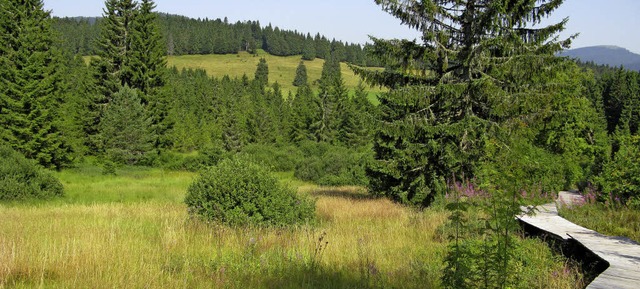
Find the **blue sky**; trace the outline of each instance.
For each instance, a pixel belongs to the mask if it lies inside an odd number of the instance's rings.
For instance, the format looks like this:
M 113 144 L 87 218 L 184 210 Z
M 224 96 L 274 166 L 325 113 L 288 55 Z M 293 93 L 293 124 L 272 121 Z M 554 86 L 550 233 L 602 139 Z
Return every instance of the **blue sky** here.
M 212 19 L 228 17 L 231 22 L 250 20 L 259 20 L 262 25 L 270 24 L 285 29 L 314 34 L 318 32 L 328 37 L 344 41 L 363 43 L 368 40 L 368 35 L 384 38 L 416 38 L 419 34 L 402 25 L 399 21 L 381 10 L 372 0 L 323 0 L 319 1 L 301 0 L 279 0 L 275 1 L 259 0 L 156 0 L 157 11 L 197 18 L 208 18 Z M 549 21 L 557 21 L 565 17 L 571 18 L 563 36 L 580 33 L 579 38 L 574 41 L 573 48 L 597 45 L 618 45 L 640 54 L 640 0 L 565 0 L 564 4 Z M 44 0 L 45 8 L 52 11 L 54 16 L 98 16 L 102 15 L 103 0 Z

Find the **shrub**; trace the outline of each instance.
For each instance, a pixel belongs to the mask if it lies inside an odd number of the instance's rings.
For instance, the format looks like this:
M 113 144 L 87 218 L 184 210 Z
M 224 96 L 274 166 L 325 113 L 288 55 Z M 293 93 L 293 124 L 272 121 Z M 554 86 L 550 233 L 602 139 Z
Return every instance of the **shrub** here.
M 290 171 L 294 170 L 303 157 L 303 156 L 300 150 L 294 146 L 279 146 L 259 144 L 249 144 L 243 148 L 240 154 L 248 157 L 252 159 L 256 162 L 264 165 L 275 171 L 282 172 Z
M 58 180 L 36 164 L 35 162 L 27 159 L 21 154 L 6 146 L 0 146 L 0 200 L 7 201 L 33 199 L 46 199 L 63 196 L 63 186 Z
M 305 155 L 305 159 L 297 165 L 295 172 L 295 176 L 301 180 L 314 182 L 319 185 L 331 186 L 352 185 L 367 185 L 368 181 L 365 170 L 366 167 L 372 158 L 372 154 L 367 152 L 361 152 L 343 147 L 330 145 L 322 143 L 302 143 L 301 149 Z
M 313 201 L 297 196 L 294 190 L 283 185 L 265 168 L 243 158 L 233 158 L 225 160 L 203 172 L 200 176 L 189 188 L 185 200 L 191 214 L 199 216 L 206 220 L 217 221 L 231 225 L 244 225 L 255 224 L 280 226 L 307 222 L 314 218 L 315 205 Z

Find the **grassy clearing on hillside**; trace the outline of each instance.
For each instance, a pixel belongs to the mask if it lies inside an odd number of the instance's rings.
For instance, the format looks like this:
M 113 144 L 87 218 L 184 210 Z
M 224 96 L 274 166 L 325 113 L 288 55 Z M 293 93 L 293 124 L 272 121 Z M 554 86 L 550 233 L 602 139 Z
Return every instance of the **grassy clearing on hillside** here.
M 285 97 L 291 91 L 294 95 L 296 90 L 292 83 L 295 77 L 296 69 L 301 59 L 301 56 L 291 56 L 285 57 L 273 56 L 260 50 L 258 57 L 245 52 L 241 52 L 237 54 L 219 55 L 194 55 L 172 56 L 168 56 L 168 67 L 176 66 L 180 70 L 184 68 L 198 69 L 204 69 L 211 76 L 219 78 L 228 75 L 233 78 L 240 78 L 245 74 L 252 80 L 260 58 L 264 57 L 269 67 L 269 79 L 270 83 L 278 82 L 282 88 Z M 312 61 L 305 61 L 309 83 L 314 84 L 313 87 L 317 89 L 316 81 L 320 79 L 324 60 L 320 59 L 316 59 Z M 346 64 L 341 64 L 343 80 L 352 93 L 354 89 L 360 83 L 361 79 L 357 76 L 348 68 Z M 370 98 L 374 99 L 376 94 L 384 90 L 378 87 L 366 87 L 370 94 Z
M 447 221 L 447 213 L 438 208 L 416 211 L 382 199 L 370 199 L 360 187 L 322 188 L 292 180 L 290 174 L 279 174 L 286 181 L 298 186 L 300 192 L 317 198 L 318 225 L 287 229 L 233 228 L 190 220 L 182 198 L 194 174 L 153 169 L 123 169 L 115 176 L 101 176 L 101 168 L 86 167 L 58 173 L 67 190 L 68 198 L 59 202 L 21 205 L 0 205 L 0 288 L 60 287 L 65 288 L 439 288 L 443 259 L 446 254 L 446 243 L 438 228 Z M 553 255 L 544 243 L 536 240 L 523 240 L 521 257 L 527 259 L 527 267 L 518 270 L 528 288 L 580 288 L 576 273 L 560 258 Z

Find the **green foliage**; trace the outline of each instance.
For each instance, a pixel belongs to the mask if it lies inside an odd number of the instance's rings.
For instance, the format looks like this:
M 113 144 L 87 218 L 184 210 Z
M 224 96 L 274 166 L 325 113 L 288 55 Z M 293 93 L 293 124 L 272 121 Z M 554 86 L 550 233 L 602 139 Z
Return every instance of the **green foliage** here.
M 301 162 L 305 162 L 304 157 L 300 149 L 292 145 L 282 145 L 254 144 L 246 145 L 239 154 L 240 157 L 245 157 L 256 163 L 261 164 L 273 171 L 278 172 L 282 172 L 293 171 Z
M 255 74 L 255 81 L 262 87 L 264 87 L 268 85 L 269 77 L 269 70 L 268 65 L 265 58 L 261 58 L 260 61 L 257 66 Z
M 34 159 L 43 166 L 60 168 L 71 162 L 71 150 L 61 130 L 62 120 L 58 112 L 63 104 L 62 75 L 62 55 L 56 50 L 48 12 L 44 11 L 42 1 L 30 0 L 28 1 L 3 1 L 0 17 L 0 139 L 30 159 Z
M 272 225 L 276 226 L 291 225 L 308 222 L 314 219 L 315 209 L 315 204 L 310 200 L 297 196 L 294 190 L 283 185 L 267 170 L 261 166 L 239 158 L 226 160 L 202 173 L 198 179 L 189 187 L 185 200 L 191 214 L 210 221 L 215 221 L 231 225 Z
M 5 145 L 0 146 L 0 201 L 18 201 L 30 199 L 48 199 L 63 196 L 64 192 L 62 184 L 54 177 L 32 161 L 27 159 L 21 154 Z
M 598 188 L 609 198 L 621 198 L 624 200 L 636 200 L 640 199 L 640 135 L 630 136 L 622 134 L 622 136 L 617 136 L 619 148 L 612 160 L 605 164 L 603 173 L 597 180 Z
M 118 93 L 114 94 L 111 103 L 107 107 L 101 122 L 100 133 L 103 139 L 103 144 L 107 157 L 111 160 L 118 163 L 131 165 L 138 164 L 145 159 L 146 155 L 152 150 L 152 139 L 149 131 L 150 121 L 147 117 L 143 106 L 136 90 L 125 86 Z
M 301 180 L 313 182 L 320 185 L 332 186 L 355 185 L 363 186 L 368 184 L 368 180 L 366 176 L 365 169 L 371 161 L 371 154 L 367 151 L 359 151 L 325 143 L 305 142 L 300 144 L 300 149 L 304 156 L 304 160 L 297 164 L 294 175 Z
M 293 85 L 297 87 L 304 86 L 308 85 L 307 72 L 306 66 L 305 66 L 303 61 L 301 61 L 296 70 L 295 78 L 293 82 Z

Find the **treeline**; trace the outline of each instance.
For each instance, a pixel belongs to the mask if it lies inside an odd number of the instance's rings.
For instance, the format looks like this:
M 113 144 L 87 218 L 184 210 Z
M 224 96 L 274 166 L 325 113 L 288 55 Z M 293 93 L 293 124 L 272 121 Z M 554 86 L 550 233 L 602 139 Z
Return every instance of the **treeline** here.
M 366 53 L 368 45 L 363 46 L 359 44 L 330 40 L 326 37 L 319 34 L 313 36 L 296 31 L 283 30 L 270 24 L 264 27 L 257 21 L 252 21 L 229 23 L 227 19 L 194 19 L 186 17 L 159 13 L 157 17 L 157 23 L 160 28 L 168 55 L 215 54 L 233 54 L 243 51 L 254 53 L 260 48 L 273 55 L 280 56 L 302 55 L 304 60 L 312 60 L 316 58 L 324 59 L 331 53 L 342 62 L 347 62 L 361 66 L 379 66 L 380 62 Z M 62 48 L 75 54 L 88 55 L 96 55 L 99 49 L 94 42 L 99 36 L 101 18 L 85 18 L 81 17 L 67 18 L 54 18 L 53 28 L 62 36 L 60 41 Z

